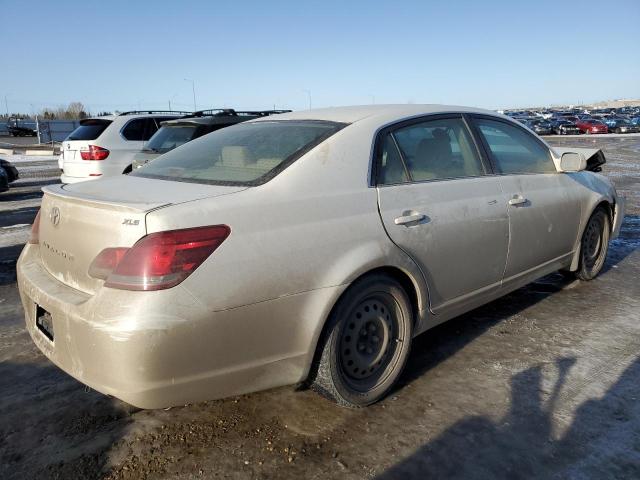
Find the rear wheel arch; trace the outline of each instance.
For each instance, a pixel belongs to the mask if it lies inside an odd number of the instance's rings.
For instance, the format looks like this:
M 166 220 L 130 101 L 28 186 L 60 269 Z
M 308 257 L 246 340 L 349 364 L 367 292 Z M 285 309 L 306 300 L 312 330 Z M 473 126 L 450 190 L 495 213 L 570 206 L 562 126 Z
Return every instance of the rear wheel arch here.
M 322 351 L 321 347 L 326 339 L 327 333 L 331 326 L 330 323 L 337 305 L 349 292 L 352 286 L 366 278 L 378 275 L 382 275 L 392 279 L 399 283 L 409 298 L 413 313 L 413 321 L 414 332 L 418 330 L 418 324 L 420 317 L 420 306 L 424 309 L 429 307 L 421 303 L 420 298 L 419 287 L 416 282 L 408 273 L 397 267 L 393 266 L 383 266 L 371 269 L 355 278 L 341 294 L 337 296 L 327 314 L 323 320 L 322 327 L 319 334 L 313 340 L 314 344 L 310 350 L 313 354 L 308 372 L 303 385 L 308 386 L 309 379 L 314 377 Z

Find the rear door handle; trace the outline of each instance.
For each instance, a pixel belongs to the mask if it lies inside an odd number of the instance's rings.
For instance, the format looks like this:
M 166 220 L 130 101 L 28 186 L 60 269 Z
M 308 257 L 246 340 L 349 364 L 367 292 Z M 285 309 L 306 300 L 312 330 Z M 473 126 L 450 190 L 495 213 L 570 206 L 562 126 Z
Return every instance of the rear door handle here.
M 509 205 L 515 206 L 525 204 L 528 200 L 522 196 L 520 195 L 514 195 L 508 202 Z
M 406 215 L 395 218 L 394 223 L 397 225 L 403 225 L 424 220 L 427 217 L 423 214 L 417 213 L 416 214 Z

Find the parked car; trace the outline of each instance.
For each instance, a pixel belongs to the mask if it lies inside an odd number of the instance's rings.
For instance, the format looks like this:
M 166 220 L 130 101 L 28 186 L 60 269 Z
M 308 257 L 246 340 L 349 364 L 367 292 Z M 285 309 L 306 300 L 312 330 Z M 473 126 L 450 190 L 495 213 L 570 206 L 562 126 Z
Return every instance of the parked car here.
M 142 150 L 134 155 L 132 165 L 134 170 L 149 162 L 160 155 L 169 151 L 183 144 L 219 129 L 249 120 L 274 114 L 290 112 L 290 110 L 238 111 L 231 109 L 211 109 L 197 112 L 185 116 L 178 119 L 162 122 L 160 129 L 154 134 Z
M 528 120 L 523 123 L 527 126 L 537 134 L 540 135 L 550 135 L 552 132 L 552 128 L 551 123 L 545 120 Z
M 628 118 L 618 117 L 611 117 L 604 121 L 610 131 L 618 134 L 625 133 L 636 133 L 640 132 L 640 126 L 633 124 Z
M 629 114 L 628 117 L 632 124 L 638 126 L 640 126 L 640 114 L 636 113 L 637 114 Z
M 552 132 L 558 135 L 580 134 L 581 132 L 575 123 L 563 118 L 555 118 L 550 121 Z
M 161 122 L 177 118 L 189 112 L 147 111 L 132 111 L 114 115 L 91 118 L 80 120 L 80 125 L 62 142 L 59 163 L 63 172 L 61 176 L 62 183 L 73 183 L 131 172 L 133 156 L 143 148 L 145 142 L 149 140 L 158 129 Z
M 406 363 L 413 336 L 561 268 L 586 281 L 596 277 L 605 262 L 609 240 L 617 235 L 624 213 L 624 201 L 608 178 L 584 169 L 597 169 L 604 160 L 601 150 L 553 149 L 533 133 L 507 117 L 479 109 L 431 105 L 372 105 L 296 112 L 262 118 L 221 129 L 176 148 L 130 174 L 71 185 L 47 185 L 32 234 L 17 263 L 17 277 L 28 332 L 39 349 L 58 366 L 92 388 L 140 407 L 155 408 L 244 393 L 289 384 L 304 383 L 343 406 L 365 406 L 389 393 Z
M 592 119 L 587 119 L 585 120 L 579 120 L 575 122 L 578 128 L 583 132 L 587 134 L 608 133 L 608 128 L 605 124 L 598 120 Z
M 0 193 L 9 190 L 9 184 L 13 182 L 19 178 L 19 173 L 16 167 L 6 160 L 0 158 Z
M 10 117 L 6 124 L 6 128 L 9 134 L 15 137 L 33 136 L 37 136 L 36 124 L 33 120 L 19 118 L 15 117 Z

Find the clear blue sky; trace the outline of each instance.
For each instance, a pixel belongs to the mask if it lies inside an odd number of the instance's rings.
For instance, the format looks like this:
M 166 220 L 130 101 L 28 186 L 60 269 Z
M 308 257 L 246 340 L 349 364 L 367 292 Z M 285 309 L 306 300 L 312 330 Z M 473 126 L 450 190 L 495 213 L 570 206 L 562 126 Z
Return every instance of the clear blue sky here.
M 353 1 L 266 1 L 38 1 L 0 0 L 0 111 L 5 112 L 4 95 L 8 98 L 9 110 L 26 112 L 79 100 L 93 110 L 167 107 L 170 100 L 175 108 L 192 109 L 191 84 L 183 79 L 194 79 L 198 108 L 225 106 L 243 108 L 308 108 L 308 89 L 314 107 L 373 103 L 448 103 L 494 108 L 640 97 L 640 0 L 593 0 Z

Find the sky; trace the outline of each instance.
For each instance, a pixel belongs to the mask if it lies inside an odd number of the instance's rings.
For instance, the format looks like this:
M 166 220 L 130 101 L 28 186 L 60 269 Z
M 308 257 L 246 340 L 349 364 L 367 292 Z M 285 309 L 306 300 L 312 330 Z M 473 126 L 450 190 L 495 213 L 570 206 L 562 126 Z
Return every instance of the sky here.
M 571 2 L 559 0 L 335 1 L 331 0 L 189 1 L 0 0 L 0 111 L 35 113 L 46 107 L 57 107 L 79 100 L 94 114 L 100 111 L 158 108 L 193 110 L 193 88 L 198 109 L 221 107 L 243 109 L 291 108 L 295 110 L 330 106 L 377 103 L 440 103 L 493 108 L 582 103 L 621 98 L 640 98 L 640 0 L 583 0 Z

